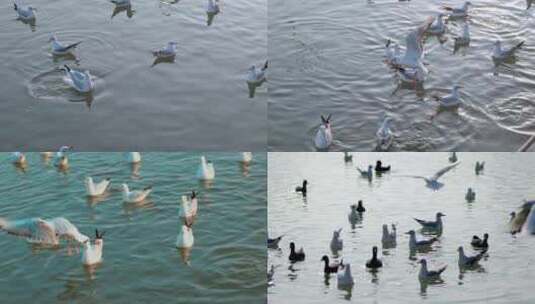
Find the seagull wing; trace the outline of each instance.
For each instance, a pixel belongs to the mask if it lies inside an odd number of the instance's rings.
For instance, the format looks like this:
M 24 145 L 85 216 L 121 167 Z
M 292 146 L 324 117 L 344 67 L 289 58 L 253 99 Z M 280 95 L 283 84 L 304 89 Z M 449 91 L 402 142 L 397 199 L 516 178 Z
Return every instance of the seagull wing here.
M 80 243 L 86 242 L 90 238 L 85 235 L 80 233 L 78 229 L 68 220 L 62 217 L 58 217 L 60 218 L 55 218 L 49 221 L 52 227 L 53 227 L 57 236 L 75 240 Z
M 443 175 L 458 165 L 461 162 L 457 162 L 453 164 L 447 166 L 435 173 L 431 179 L 436 181 L 437 180 Z
M 406 48 L 404 56 L 400 59 L 399 63 L 402 65 L 406 65 L 408 66 L 415 67 L 419 66 L 419 62 L 423 59 L 424 54 L 422 41 L 424 33 L 425 33 L 434 21 L 434 17 L 428 17 L 425 22 L 414 30 L 409 33 L 406 37 Z

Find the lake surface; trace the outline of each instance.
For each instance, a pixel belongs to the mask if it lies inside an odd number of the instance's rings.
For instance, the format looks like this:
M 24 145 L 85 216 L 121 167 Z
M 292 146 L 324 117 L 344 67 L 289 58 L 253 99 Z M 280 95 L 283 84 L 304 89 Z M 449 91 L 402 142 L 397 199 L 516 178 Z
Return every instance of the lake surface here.
M 57 172 L 53 166 L 44 165 L 38 154 L 28 154 L 29 168 L 24 174 L 9 163 L 8 154 L 0 154 L 1 166 L 1 185 L 0 216 L 15 219 L 33 217 L 49 218 L 63 216 L 73 222 L 82 232 L 94 238 L 94 228 L 106 231 L 103 263 L 92 272 L 82 266 L 79 253 L 64 246 L 56 250 L 33 249 L 26 241 L 0 232 L 0 245 L 2 252 L 0 287 L 3 303 L 27 303 L 35 301 L 43 303 L 146 303 L 150 302 L 181 303 L 266 303 L 265 265 L 266 261 L 266 154 L 254 153 L 254 161 L 247 170 L 238 163 L 241 156 L 237 153 L 208 153 L 207 157 L 215 163 L 216 178 L 210 186 L 198 182 L 195 178 L 199 155 L 182 153 L 144 153 L 141 166 L 134 176 L 130 165 L 124 161 L 123 153 L 74 153 L 70 155 L 70 171 L 66 174 Z M 190 253 L 188 266 L 175 246 L 179 222 L 179 198 L 195 188 L 199 193 L 199 212 L 193 228 L 195 243 Z M 112 192 L 103 202 L 91 203 L 86 198 L 83 180 L 88 174 L 97 178 L 112 177 Z M 146 203 L 139 205 L 124 204 L 118 188 L 125 181 L 135 190 L 153 184 L 153 191 Z
M 279 250 L 269 250 L 268 263 L 277 266 L 273 286 L 268 289 L 268 303 L 287 303 L 289 298 L 294 303 L 343 303 L 347 302 L 368 303 L 531 303 L 535 297 L 530 289 L 535 276 L 533 272 L 535 243 L 535 238 L 523 235 L 513 236 L 506 231 L 509 213 L 519 207 L 524 199 L 534 199 L 535 193 L 532 183 L 535 155 L 528 153 L 458 153 L 460 165 L 443 176 L 444 187 L 437 191 L 426 188 L 423 180 L 406 177 L 402 175 L 431 175 L 448 164 L 448 153 L 358 153 L 353 156 L 353 163 L 345 164 L 342 153 L 270 153 L 268 161 L 268 234 L 272 236 L 285 234 Z M 401 233 L 414 229 L 420 238 L 419 225 L 412 218 L 434 219 L 434 215 L 440 211 L 444 213 L 444 230 L 439 242 L 430 253 L 417 254 L 416 258 L 426 257 L 430 268 L 435 269 L 447 263 L 448 267 L 442 275 L 443 284 L 429 285 L 423 293 L 418 278 L 419 264 L 413 259 L 409 259 L 408 236 Z M 339 254 L 345 263 L 351 263 L 355 284 L 351 294 L 337 288 L 337 281 L 334 275 L 325 283 L 321 258 L 324 254 L 331 255 L 329 245 L 333 231 L 342 227 L 343 250 Z M 463 245 L 468 254 L 474 254 L 469 242 L 473 234 L 481 235 L 486 232 L 490 235 L 488 256 L 480 262 L 481 268 L 460 274 L 457 262 L 457 247 Z M 374 163 L 379 159 L 392 166 L 392 172 L 369 181 L 358 176 L 355 167 Z M 381 244 L 382 224 L 396 223 L 398 227 L 397 248 L 383 250 Z M 350 204 L 355 204 L 359 198 L 363 200 L 366 211 L 361 222 L 352 229 L 347 217 Z M 375 275 L 365 270 L 365 262 L 370 259 L 372 246 L 377 246 L 384 266 Z M 298 248 L 304 246 L 306 261 L 296 263 L 290 269 L 288 245 L 293 240 Z M 310 184 L 306 201 L 294 192 L 294 187 L 306 178 Z M 468 187 L 475 188 L 476 200 L 470 204 L 465 201 L 465 194 Z M 474 168 L 475 161 L 486 161 L 483 174 L 476 176 Z
M 532 92 L 535 88 L 533 39 L 535 32 L 535 9 L 526 10 L 525 0 L 503 1 L 472 1 L 473 7 L 469 10 L 471 38 L 470 46 L 453 54 L 453 39 L 462 29 L 462 21 L 449 22 L 446 42 L 442 45 L 432 36 L 425 42 L 426 58 L 430 72 L 424 86 L 416 91 L 411 88 L 398 88 L 398 80 L 391 69 L 384 63 L 384 46 L 388 38 L 404 47 L 406 35 L 422 23 L 428 17 L 440 12 L 442 5 L 460 6 L 464 1 L 419 1 L 401 2 L 390 0 L 358 1 L 291 1 L 269 0 L 269 39 L 268 52 L 272 65 L 269 84 L 270 104 L 268 113 L 269 125 L 269 146 L 271 151 L 314 151 L 313 137 L 320 122 L 320 115 L 332 114 L 332 127 L 335 141 L 330 151 L 373 151 L 376 145 L 375 134 L 385 113 L 393 118 L 392 127 L 396 137 L 390 151 L 516 151 L 527 138 L 527 134 L 535 134 L 535 105 Z M 523 40 L 527 41 L 524 48 L 517 53 L 516 63 L 503 65 L 496 69 L 490 57 L 494 41 L 499 38 L 508 47 Z M 455 83 L 462 85 L 461 98 L 464 103 L 457 111 L 445 111 L 437 115 L 437 103 L 432 99 L 432 95 L 446 95 Z
M 35 29 L 17 20 L 11 3 L 6 3 L 0 13 L 0 120 L 2 124 L 0 135 L 3 150 L 39 150 L 69 144 L 83 151 L 96 151 L 153 150 L 220 150 L 231 151 L 265 149 L 267 137 L 266 128 L 267 86 L 258 87 L 254 98 L 250 98 L 245 78 L 249 66 L 263 64 L 267 56 L 267 5 L 265 0 L 221 1 L 221 11 L 207 27 L 206 1 L 132 1 L 133 14 L 130 19 L 124 10 L 111 18 L 115 6 L 108 1 L 28 0 L 21 3 L 37 8 Z M 79 94 L 62 82 L 63 73 L 57 69 L 65 64 L 84 70 L 89 70 L 96 79 L 96 87 L 92 97 Z M 54 32 L 59 40 L 68 43 L 83 41 L 75 52 L 79 60 L 75 62 L 72 58 L 55 58 L 51 57 L 49 38 Z M 178 41 L 178 52 L 174 63 L 161 63 L 151 68 L 154 60 L 151 51 L 165 46 L 170 41 Z

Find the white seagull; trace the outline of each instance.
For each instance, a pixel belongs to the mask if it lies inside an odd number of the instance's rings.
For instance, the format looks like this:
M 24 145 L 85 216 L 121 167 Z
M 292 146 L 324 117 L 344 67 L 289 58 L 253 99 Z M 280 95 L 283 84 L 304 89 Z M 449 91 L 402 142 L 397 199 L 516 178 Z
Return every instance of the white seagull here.
M 393 140 L 393 134 L 390 128 L 390 126 L 391 118 L 385 115 L 385 116 L 382 123 L 380 127 L 376 133 L 377 142 L 377 146 L 379 150 L 384 151 L 388 150 L 392 144 Z
M 439 96 L 433 96 L 434 99 L 439 102 L 440 107 L 447 108 L 457 107 L 461 105 L 462 101 L 461 101 L 459 93 L 459 89 L 463 87 L 459 85 L 454 85 L 452 89 L 450 94 L 441 97 Z
M 523 46 L 524 42 L 525 41 L 522 41 L 514 46 L 508 49 L 502 49 L 501 42 L 500 40 L 497 40 L 494 45 L 494 47 L 492 55 L 492 59 L 496 61 L 502 61 L 507 59 L 515 55 L 515 52 Z
M 446 30 L 446 26 L 444 22 L 443 21 L 444 14 L 442 13 L 438 13 L 436 17 L 434 22 L 429 26 L 426 32 L 429 34 L 436 35 L 442 35 L 444 34 Z
M 333 253 L 335 253 L 343 249 L 343 241 L 340 237 L 340 234 L 342 230 L 342 228 L 333 231 L 333 235 L 330 244 L 330 248 Z
M 95 229 L 95 239 L 93 244 L 91 244 L 91 240 L 87 240 L 83 243 L 82 258 L 82 264 L 86 266 L 91 266 L 102 262 L 103 248 L 104 243 L 103 238 L 105 232 L 99 233 L 99 231 Z
M 192 192 L 190 196 L 183 195 L 181 198 L 181 207 L 180 211 L 179 216 L 185 219 L 186 223 L 189 225 L 193 224 L 193 222 L 197 214 L 198 208 L 197 192 L 193 191 Z
M 436 213 L 436 217 L 435 221 L 431 221 L 423 220 L 415 218 L 413 219 L 416 221 L 424 228 L 431 229 L 442 230 L 443 226 L 442 217 L 446 215 L 438 211 L 438 213 Z
M 13 152 L 12 155 L 12 160 L 13 164 L 20 166 L 26 166 L 27 164 L 27 162 L 25 154 L 21 152 Z
M 373 175 L 373 166 L 371 165 L 369 165 L 367 170 L 362 170 L 358 167 L 357 166 L 357 170 L 361 175 L 361 177 L 365 178 L 372 179 Z
M 322 114 L 321 116 L 321 120 L 322 122 L 320 126 L 317 131 L 314 142 L 317 149 L 323 150 L 328 148 L 332 143 L 333 138 L 332 134 L 331 123 L 330 118 L 331 120 L 331 114 L 329 114 L 326 119 Z
M 456 163 L 451 164 L 443 168 L 437 172 L 432 176 L 428 177 L 418 176 L 413 176 L 411 177 L 423 179 L 426 183 L 426 186 L 434 190 L 438 190 L 444 186 L 445 185 L 438 180 L 446 173 L 457 166 L 460 162 L 456 162 Z
M 172 42 L 168 42 L 167 46 L 157 50 L 152 51 L 153 56 L 161 59 L 172 58 L 176 56 L 177 48 L 177 42 L 171 41 Z
M 401 57 L 401 50 L 398 44 L 396 43 L 393 47 L 391 46 L 392 42 L 389 38 L 385 46 L 385 61 L 388 65 L 395 66 L 398 62 L 398 61 Z
M 419 279 L 422 280 L 430 280 L 437 279 L 440 277 L 441 273 L 445 271 L 447 267 L 447 265 L 446 265 L 442 267 L 437 270 L 428 270 L 427 263 L 426 259 L 422 259 L 418 262 L 422 265 L 421 266 L 419 273 Z
M 126 157 L 128 163 L 136 164 L 141 162 L 141 153 L 139 152 L 127 152 Z
M 72 87 L 77 91 L 81 93 L 87 93 L 93 90 L 95 85 L 91 75 L 88 70 L 84 71 L 84 72 L 72 69 L 68 66 L 64 64 L 65 75 L 63 79 L 65 83 Z
M 458 254 L 459 252 L 458 263 L 460 268 L 468 267 L 472 267 L 477 265 L 479 261 L 483 258 L 486 253 L 486 250 L 483 251 L 473 256 L 466 256 L 464 252 L 463 246 L 459 246 L 461 247 L 458 247 Z
M 409 243 L 409 248 L 411 252 L 421 249 L 429 248 L 434 242 L 438 241 L 438 238 L 434 237 L 429 239 L 416 240 L 416 234 L 414 230 L 410 230 L 410 231 L 406 233 L 410 236 Z
M 151 192 L 152 190 L 152 186 L 145 187 L 143 190 L 134 190 L 130 191 L 128 186 L 126 183 L 122 184 L 123 200 L 123 201 L 129 203 L 138 203 L 146 199 Z
M 246 165 L 251 163 L 253 159 L 253 155 L 252 152 L 242 152 L 241 155 L 242 155 L 242 159 L 241 162 Z
M 389 247 L 394 246 L 396 245 L 396 241 L 397 233 L 396 227 L 393 223 L 391 226 L 393 230 L 389 232 L 387 224 L 383 224 L 382 229 L 382 243 L 383 247 Z
M 455 45 L 460 46 L 464 46 L 469 44 L 470 42 L 470 35 L 468 23 L 465 23 L 463 26 L 462 35 L 454 38 L 455 42 Z
M 84 182 L 86 190 L 87 195 L 91 197 L 94 197 L 99 196 L 105 193 L 108 189 L 112 179 L 108 178 L 104 179 L 97 183 L 94 182 L 92 178 L 92 177 L 87 176 Z
M 352 275 L 351 272 L 350 264 L 344 264 L 343 269 L 337 273 L 337 279 L 338 287 L 341 288 L 351 288 L 354 284 L 354 280 Z
M 63 217 L 59 217 L 48 220 L 37 218 L 14 220 L 13 221 L 0 218 L 0 229 L 6 231 L 7 233 L 26 238 L 28 242 L 55 246 L 59 245 L 60 238 L 61 239 L 73 240 L 79 243 L 83 243 L 90 239 L 85 235 L 80 233 L 78 229 L 69 221 Z
M 51 50 L 53 55 L 57 55 L 59 56 L 69 54 L 81 43 L 81 41 L 74 43 L 66 45 L 62 44 L 57 38 L 56 35 L 52 35 L 49 40 L 52 44 Z
M 268 67 L 268 61 L 266 61 L 264 65 L 261 67 L 251 66 L 248 70 L 248 72 L 246 78 L 247 83 L 251 85 L 257 85 L 257 86 L 261 84 L 266 80 L 265 73 Z
M 35 13 L 33 12 L 37 10 L 31 6 L 28 6 L 26 9 L 15 3 L 14 4 L 14 10 L 17 12 L 18 16 L 19 19 L 26 22 L 33 21 L 36 19 Z
M 194 243 L 194 237 L 192 227 L 185 224 L 184 224 L 180 226 L 182 227 L 181 228 L 177 237 L 176 246 L 178 248 L 189 248 L 193 247 Z
M 215 177 L 215 171 L 214 166 L 212 162 L 207 160 L 205 156 L 201 156 L 201 162 L 198 168 L 197 173 L 197 179 L 205 181 L 213 180 Z

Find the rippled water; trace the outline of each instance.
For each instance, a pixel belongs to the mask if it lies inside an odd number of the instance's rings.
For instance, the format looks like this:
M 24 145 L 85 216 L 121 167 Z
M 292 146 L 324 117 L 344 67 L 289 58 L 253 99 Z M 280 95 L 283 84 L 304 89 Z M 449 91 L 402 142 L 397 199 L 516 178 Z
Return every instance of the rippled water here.
M 92 274 L 82 266 L 79 253 L 64 246 L 57 250 L 34 249 L 22 239 L 0 233 L 1 265 L 0 287 L 3 303 L 26 303 L 36 301 L 43 303 L 65 302 L 87 303 L 104 302 L 108 303 L 143 302 L 157 302 L 242 303 L 265 303 L 266 171 L 266 154 L 256 153 L 254 162 L 247 170 L 240 165 L 238 153 L 226 154 L 215 153 L 206 155 L 215 163 L 216 179 L 210 188 L 198 183 L 195 177 L 199 155 L 180 153 L 145 153 L 136 178 L 120 153 L 73 153 L 70 158 L 71 169 L 67 174 L 59 173 L 53 167 L 42 163 L 39 154 L 29 154 L 29 168 L 24 174 L 11 165 L 6 154 L 1 154 L 0 216 L 10 218 L 42 217 L 47 218 L 64 216 L 77 225 L 81 232 L 92 236 L 95 228 L 106 231 L 103 263 Z M 195 244 L 190 253 L 190 266 L 186 265 L 175 245 L 178 229 L 179 196 L 196 188 L 200 193 L 198 218 L 194 225 Z M 87 202 L 82 179 L 87 175 L 112 178 L 112 191 L 104 201 L 97 203 Z M 153 191 L 148 202 L 139 206 L 124 204 L 118 189 L 121 182 L 127 182 L 133 189 L 153 184 Z
M 274 0 L 269 2 L 269 40 L 268 53 L 273 66 L 270 73 L 269 144 L 272 151 L 293 151 L 314 150 L 313 137 L 320 120 L 320 114 L 331 113 L 335 141 L 331 151 L 350 150 L 375 150 L 375 134 L 385 113 L 392 117 L 395 136 L 393 151 L 443 151 L 447 150 L 470 151 L 515 151 L 535 129 L 535 106 L 532 92 L 535 87 L 533 37 L 535 25 L 534 10 L 525 11 L 525 0 L 505 1 L 474 0 L 469 19 L 471 42 L 469 47 L 453 53 L 453 37 L 462 31 L 462 21 L 448 22 L 447 42 L 442 45 L 432 36 L 425 42 L 426 58 L 430 74 L 422 89 L 399 88 L 396 76 L 384 63 L 384 46 L 388 38 L 404 46 L 406 35 L 429 17 L 439 12 L 442 5 L 460 6 L 464 1 L 417 1 L 403 2 L 383 0 L 369 1 L 338 1 L 334 4 L 329 1 L 288 1 Z M 525 47 L 517 54 L 516 63 L 495 68 L 490 57 L 494 40 L 500 38 L 507 47 L 526 39 Z M 430 96 L 447 94 L 455 82 L 464 85 L 461 94 L 464 105 L 457 111 L 442 112 L 431 120 L 437 111 L 437 104 Z
M 262 64 L 266 59 L 266 37 L 267 9 L 265 0 L 243 1 L 221 1 L 221 11 L 207 27 L 206 1 L 132 1 L 133 14 L 130 19 L 125 10 L 112 17 L 114 5 L 107 1 L 60 1 L 28 0 L 21 3 L 37 7 L 35 28 L 16 20 L 16 13 L 7 1 L 0 11 L 0 94 L 0 117 L 3 127 L 0 134 L 4 150 L 25 148 L 31 150 L 53 147 L 69 143 L 83 150 L 126 150 L 141 146 L 146 149 L 202 149 L 233 150 L 263 148 L 266 142 L 265 122 L 267 102 L 267 86 L 258 87 L 254 98 L 250 98 L 245 76 L 249 66 Z M 82 70 L 88 69 L 95 77 L 96 87 L 92 96 L 78 94 L 63 83 L 59 67 L 66 63 Z M 69 43 L 83 41 L 76 52 L 78 59 L 51 56 L 48 40 L 53 32 L 59 40 Z M 175 63 L 161 63 L 153 67 L 151 50 L 163 47 L 172 40 L 179 42 Z
M 443 177 L 444 187 L 436 192 L 426 188 L 422 180 L 405 177 L 401 175 L 431 175 L 448 164 L 448 155 L 444 153 L 360 153 L 353 155 L 354 163 L 344 164 L 342 153 L 269 153 L 268 230 L 270 236 L 285 234 L 280 250 L 269 250 L 268 263 L 277 267 L 273 286 L 268 289 L 269 303 L 287 303 L 289 298 L 294 303 L 332 303 L 349 301 L 367 303 L 415 303 L 419 302 L 450 303 L 531 303 L 535 298 L 530 290 L 535 275 L 533 271 L 535 242 L 532 237 L 521 235 L 514 237 L 509 234 L 506 227 L 510 212 L 519 207 L 523 199 L 535 197 L 535 192 L 531 183 L 535 158 L 534 154 L 488 153 L 457 153 L 461 164 Z M 448 263 L 448 267 L 442 275 L 443 284 L 429 285 L 423 293 L 418 278 L 419 264 L 409 258 L 408 237 L 400 233 L 420 227 L 411 217 L 432 219 L 437 211 L 445 213 L 443 234 L 432 252 L 416 256 L 427 258 L 431 269 Z M 320 258 L 325 254 L 330 254 L 329 244 L 333 230 L 343 228 L 344 249 L 340 255 L 346 263 L 351 263 L 356 283 L 351 293 L 337 289 L 336 276 L 325 282 Z M 490 233 L 488 257 L 480 263 L 482 268 L 460 274 L 457 262 L 457 247 L 462 245 L 469 254 L 473 252 L 469 243 L 473 234 L 481 235 L 485 232 Z M 356 167 L 374 163 L 378 159 L 393 166 L 391 173 L 373 179 L 371 183 L 357 175 Z M 396 223 L 398 227 L 397 248 L 381 250 L 381 226 L 385 223 Z M 348 220 L 349 205 L 356 203 L 358 199 L 363 199 L 366 210 L 362 222 L 352 229 Z M 375 276 L 364 268 L 365 263 L 371 256 L 371 247 L 377 245 L 384 266 Z M 294 241 L 298 247 L 304 246 L 306 261 L 297 263 L 291 269 L 288 259 L 290 241 Z M 305 178 L 309 181 L 309 193 L 306 202 L 292 190 Z M 468 186 L 476 190 L 476 201 L 468 204 L 464 198 Z M 485 170 L 481 175 L 475 176 L 474 167 L 475 161 L 486 161 Z

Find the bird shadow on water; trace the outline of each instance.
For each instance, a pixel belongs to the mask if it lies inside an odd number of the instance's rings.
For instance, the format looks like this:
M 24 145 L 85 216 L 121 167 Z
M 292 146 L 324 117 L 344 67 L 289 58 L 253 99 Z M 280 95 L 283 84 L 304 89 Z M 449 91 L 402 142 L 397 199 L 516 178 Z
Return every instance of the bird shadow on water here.
M 436 278 L 438 279 L 419 279 L 420 287 L 420 296 L 424 297 L 423 298 L 427 297 L 427 290 L 430 285 L 436 285 L 441 286 L 445 285 L 445 281 L 441 278 Z
M 30 30 L 33 32 L 37 31 L 36 30 L 36 20 L 34 19 L 30 20 L 26 20 L 19 18 L 15 19 L 29 26 Z
M 156 57 L 153 62 L 151 66 L 151 68 L 161 63 L 175 63 L 175 60 L 176 56 L 170 56 L 168 57 Z

